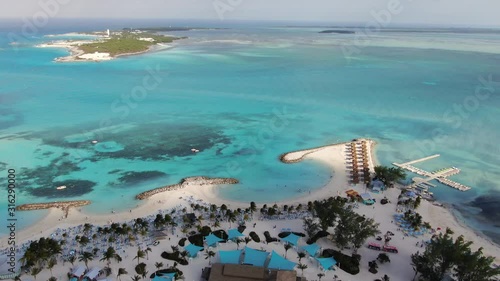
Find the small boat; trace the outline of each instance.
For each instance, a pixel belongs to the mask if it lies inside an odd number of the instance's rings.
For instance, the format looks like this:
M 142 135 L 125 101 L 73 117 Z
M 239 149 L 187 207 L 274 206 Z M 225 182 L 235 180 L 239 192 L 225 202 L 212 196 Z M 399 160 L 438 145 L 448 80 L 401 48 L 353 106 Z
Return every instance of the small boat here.
M 95 144 L 99 142 L 96 140 L 92 140 L 92 142 L 90 143 Z
M 56 187 L 57 190 L 61 190 L 66 188 L 68 186 L 63 185 L 61 186 Z
M 196 149 L 194 148 L 191 149 L 192 152 L 196 152 Z

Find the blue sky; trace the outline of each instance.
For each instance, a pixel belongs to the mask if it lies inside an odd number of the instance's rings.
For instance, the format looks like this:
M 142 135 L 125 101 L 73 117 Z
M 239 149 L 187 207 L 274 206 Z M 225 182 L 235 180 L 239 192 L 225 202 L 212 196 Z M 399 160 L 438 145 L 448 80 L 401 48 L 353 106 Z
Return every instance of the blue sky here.
M 158 0 L 0 0 L 0 18 L 31 18 L 42 13 L 52 13 L 51 17 L 66 18 L 156 18 L 187 19 L 240 20 L 283 20 L 366 23 L 375 19 L 376 15 L 390 15 L 390 24 L 394 25 L 403 24 L 413 24 L 479 26 L 500 26 L 500 1 L 496 0 L 307 0 Z

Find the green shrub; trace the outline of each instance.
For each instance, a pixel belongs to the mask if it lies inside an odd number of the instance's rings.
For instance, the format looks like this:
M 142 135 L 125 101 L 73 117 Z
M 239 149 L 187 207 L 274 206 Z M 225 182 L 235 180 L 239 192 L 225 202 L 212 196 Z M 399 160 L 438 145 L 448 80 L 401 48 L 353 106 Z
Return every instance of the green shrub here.
M 332 257 L 336 260 L 339 265 L 341 269 L 350 274 L 354 275 L 358 274 L 360 270 L 359 267 L 359 263 L 360 257 L 361 256 L 357 255 L 353 257 L 346 255 L 338 251 L 331 249 L 325 249 L 322 254 L 322 257 Z
M 184 247 L 185 245 L 185 240 L 186 242 L 187 238 L 182 238 L 178 243 L 179 246 Z
M 328 236 L 330 234 L 327 232 L 322 230 L 318 232 L 312 237 L 307 240 L 307 244 L 311 244 L 315 243 L 318 239 Z
M 217 230 L 213 231 L 213 234 L 219 238 L 223 239 L 225 242 L 228 238 L 228 236 L 225 230 L 221 229 L 219 230 Z
M 282 232 L 278 234 L 278 237 L 283 238 L 285 238 L 286 237 L 292 233 L 296 235 L 301 237 L 305 237 L 305 234 L 304 233 L 296 232 Z
M 253 231 L 249 233 L 249 235 L 254 242 L 259 243 L 261 242 L 261 240 L 259 236 Z
M 265 231 L 264 234 L 267 243 L 277 242 L 279 240 L 276 238 L 272 237 L 268 231 Z
M 190 243 L 195 245 L 198 246 L 203 247 L 204 241 L 204 236 L 200 234 L 194 234 L 196 235 L 189 236 L 188 239 Z
M 188 261 L 180 256 L 180 252 L 178 251 L 170 253 L 169 253 L 165 251 L 161 255 L 162 258 L 174 261 L 180 264 L 181 265 L 188 265 Z

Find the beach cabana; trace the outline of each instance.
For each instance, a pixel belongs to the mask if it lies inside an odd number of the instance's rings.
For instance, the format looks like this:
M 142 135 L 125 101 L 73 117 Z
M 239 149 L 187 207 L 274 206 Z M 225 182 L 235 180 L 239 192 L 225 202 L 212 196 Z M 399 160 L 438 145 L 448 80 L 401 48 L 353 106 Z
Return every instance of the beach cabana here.
M 188 252 L 188 256 L 191 257 L 196 257 L 199 251 L 203 250 L 203 247 L 200 247 L 193 244 L 190 244 L 184 247 L 184 249 Z
M 205 242 L 209 247 L 216 246 L 218 242 L 220 242 L 224 240 L 216 236 L 212 233 L 209 234 L 209 235 L 204 238 Z
M 85 274 L 84 278 L 88 279 L 89 280 L 95 280 L 96 278 L 100 273 L 100 271 L 101 269 L 97 267 L 93 267 L 95 268 L 90 269 L 90 271 Z
M 240 258 L 242 251 L 243 250 L 235 250 L 233 251 L 219 251 L 220 263 L 225 264 L 239 264 L 240 262 Z
M 160 274 L 156 274 L 152 281 L 175 281 L 175 273 L 162 273 Z
M 287 270 L 293 270 L 296 265 L 296 263 L 290 261 L 273 251 L 271 255 L 271 258 L 268 265 L 268 269 Z
M 245 254 L 243 263 L 251 265 L 260 267 L 264 267 L 264 265 L 269 255 L 269 253 L 267 252 L 245 247 Z
M 323 270 L 328 270 L 333 269 L 331 268 L 337 264 L 337 261 L 332 257 L 328 258 L 316 258 L 316 259 L 319 263 Z
M 385 190 L 385 186 L 382 181 L 381 181 L 377 179 L 371 182 L 372 191 L 377 193 L 381 191 Z
M 306 252 L 311 256 L 315 256 L 318 251 L 320 250 L 320 246 L 315 243 L 312 243 L 314 244 L 304 246 L 303 245 L 302 250 Z
M 85 271 L 85 267 L 80 265 L 78 266 L 77 266 L 72 270 L 71 275 L 74 277 L 80 278 L 84 273 Z
M 295 233 L 290 233 L 289 235 L 283 238 L 282 237 L 282 241 L 284 241 L 295 246 L 299 245 L 298 244 L 298 241 L 301 237 L 294 234 Z
M 406 194 L 406 196 L 411 197 L 409 198 L 413 198 L 416 197 L 416 193 L 412 191 L 408 191 Z
M 369 193 L 363 193 L 359 195 L 362 199 L 364 204 L 366 205 L 370 205 L 374 204 L 374 201 Z
M 243 237 L 246 236 L 237 230 L 239 229 L 229 229 L 228 232 L 228 240 L 232 240 L 237 238 L 239 237 Z

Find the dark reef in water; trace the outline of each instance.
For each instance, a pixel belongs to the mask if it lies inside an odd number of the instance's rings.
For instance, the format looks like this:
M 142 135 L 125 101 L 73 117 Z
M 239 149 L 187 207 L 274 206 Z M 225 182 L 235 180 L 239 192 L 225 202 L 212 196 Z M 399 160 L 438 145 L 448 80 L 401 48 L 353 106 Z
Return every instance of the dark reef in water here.
M 66 180 L 64 181 L 56 182 L 52 183 L 49 187 L 29 188 L 26 189 L 29 193 L 35 196 L 41 197 L 52 198 L 61 198 L 76 197 L 84 195 L 91 192 L 96 184 L 95 182 L 84 180 Z M 66 188 L 59 190 L 55 188 L 58 186 L 62 186 L 66 186 Z
M 20 125 L 24 122 L 24 118 L 22 114 L 13 110 L 14 109 L 0 107 L 0 130 Z
M 500 191 L 490 191 L 490 193 L 485 195 L 480 196 L 476 198 L 468 204 L 473 207 L 481 209 L 480 216 L 485 220 L 489 222 L 496 227 L 500 227 Z
M 195 148 L 202 152 L 210 148 L 217 143 L 230 143 L 229 138 L 222 133 L 218 128 L 208 127 L 195 124 L 188 124 L 156 123 L 152 124 L 142 124 L 121 130 L 107 130 L 95 135 L 96 139 L 100 142 L 115 142 L 125 148 L 118 151 L 99 152 L 95 150 L 94 146 L 89 141 L 72 143 L 65 141 L 66 136 L 78 133 L 74 128 L 63 128 L 37 134 L 44 144 L 66 148 L 77 148 L 91 150 L 96 153 L 88 159 L 93 162 L 104 159 L 114 159 L 118 158 L 147 161 L 164 160 L 174 157 L 182 157 L 192 155 L 191 148 Z
M 24 186 L 30 186 L 34 185 L 47 188 L 57 186 L 53 181 L 53 179 L 59 176 L 67 175 L 75 171 L 81 170 L 76 163 L 72 162 L 69 158 L 69 153 L 63 153 L 62 155 L 54 159 L 46 166 L 37 167 L 30 169 L 26 168 L 22 168 L 19 172 L 19 179 L 20 183 Z
M 150 180 L 162 177 L 167 176 L 167 174 L 159 171 L 143 171 L 139 172 L 133 171 L 126 171 L 128 172 L 121 173 L 122 177 L 119 177 L 120 184 L 132 185 L 135 184 L 148 180 Z

